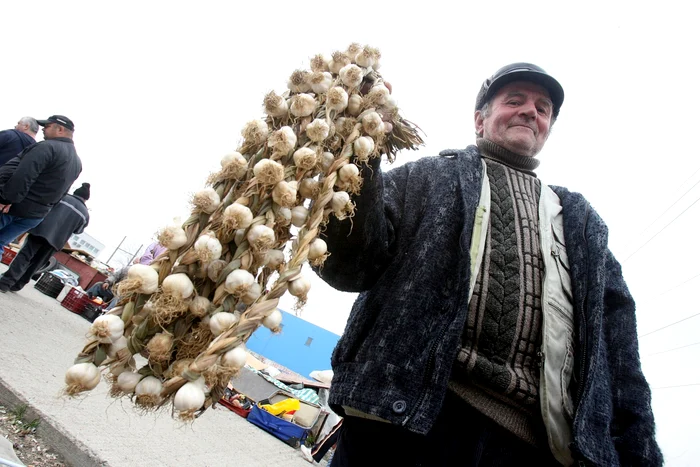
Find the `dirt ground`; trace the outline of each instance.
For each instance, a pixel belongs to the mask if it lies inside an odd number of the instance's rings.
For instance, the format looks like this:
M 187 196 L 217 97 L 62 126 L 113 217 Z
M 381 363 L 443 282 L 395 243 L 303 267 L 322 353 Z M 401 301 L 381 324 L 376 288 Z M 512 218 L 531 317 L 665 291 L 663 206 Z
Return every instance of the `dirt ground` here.
M 63 467 L 68 465 L 37 435 L 36 430 L 39 424 L 39 420 L 27 420 L 24 413 L 26 408 L 20 407 L 13 409 L 0 405 L 0 435 L 10 441 L 13 445 L 16 455 L 26 466 L 35 467 Z

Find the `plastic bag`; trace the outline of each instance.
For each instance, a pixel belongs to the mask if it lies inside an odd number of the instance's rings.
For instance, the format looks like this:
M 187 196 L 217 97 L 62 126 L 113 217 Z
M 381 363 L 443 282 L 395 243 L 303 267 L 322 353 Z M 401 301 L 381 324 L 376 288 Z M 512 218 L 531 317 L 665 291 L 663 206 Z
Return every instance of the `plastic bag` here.
M 292 414 L 297 411 L 300 407 L 300 401 L 297 399 L 289 398 L 273 404 L 264 404 L 259 407 L 276 416 L 282 413 Z

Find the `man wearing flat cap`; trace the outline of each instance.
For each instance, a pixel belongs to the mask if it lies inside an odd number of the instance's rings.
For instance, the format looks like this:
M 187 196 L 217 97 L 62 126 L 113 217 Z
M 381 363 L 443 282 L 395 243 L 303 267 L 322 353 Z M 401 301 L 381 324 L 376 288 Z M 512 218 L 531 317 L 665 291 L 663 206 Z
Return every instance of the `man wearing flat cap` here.
M 357 208 L 353 219 L 331 219 L 322 235 L 331 254 L 317 274 L 338 290 L 360 293 L 332 357 L 333 376 L 329 404 L 346 419 L 333 461 L 333 467 L 373 465 L 432 466 L 509 466 L 513 465 L 658 466 L 664 461 L 655 438 L 650 389 L 642 373 L 638 348 L 634 302 L 625 283 L 620 265 L 607 246 L 607 226 L 582 195 L 542 182 L 535 173 L 538 154 L 546 142 L 564 101 L 563 86 L 541 68 L 525 62 L 505 66 L 484 81 L 477 95 L 474 117 L 477 144 L 420 159 L 383 173 L 376 158 L 365 172 L 362 192 L 353 198 Z M 366 449 L 368 439 L 381 440 L 381 450 Z
M 74 123 L 68 118 L 62 115 L 52 115 L 48 119 L 36 121 L 43 127 L 44 141 L 27 148 L 0 168 L 0 248 L 27 231 L 37 226 L 59 200 L 65 195 L 82 170 L 81 161 L 76 152 L 73 141 Z

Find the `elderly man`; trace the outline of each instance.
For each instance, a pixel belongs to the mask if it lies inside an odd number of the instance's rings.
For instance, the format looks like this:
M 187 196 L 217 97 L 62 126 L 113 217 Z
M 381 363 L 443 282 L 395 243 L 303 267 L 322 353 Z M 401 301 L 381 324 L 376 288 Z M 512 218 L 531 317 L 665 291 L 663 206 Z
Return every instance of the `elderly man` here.
M 331 254 L 318 274 L 338 290 L 360 292 L 345 331 L 334 352 L 330 405 L 346 416 L 333 467 L 351 465 L 541 465 L 658 466 L 663 460 L 654 436 L 654 421 L 650 406 L 650 389 L 641 371 L 636 332 L 635 307 L 617 262 L 607 247 L 607 227 L 582 195 L 542 183 L 533 172 L 540 162 L 535 158 L 545 144 L 565 98 L 561 85 L 537 65 L 517 63 L 502 68 L 484 82 L 477 96 L 475 112 L 476 145 L 420 159 L 380 175 L 377 159 L 366 176 L 353 219 L 331 220 L 324 234 Z M 381 439 L 381 451 L 365 449 L 367 439 Z
M 11 159 L 15 157 L 26 148 L 36 142 L 35 140 L 39 127 L 37 121 L 31 117 L 23 117 L 18 122 L 14 129 L 0 131 L 0 167 Z
M 44 141 L 27 148 L 0 168 L 0 248 L 20 235 L 38 225 L 56 203 L 65 195 L 82 170 L 81 161 L 76 152 L 73 142 L 74 123 L 63 115 L 54 115 L 45 120 L 41 120 L 37 123 L 43 127 Z

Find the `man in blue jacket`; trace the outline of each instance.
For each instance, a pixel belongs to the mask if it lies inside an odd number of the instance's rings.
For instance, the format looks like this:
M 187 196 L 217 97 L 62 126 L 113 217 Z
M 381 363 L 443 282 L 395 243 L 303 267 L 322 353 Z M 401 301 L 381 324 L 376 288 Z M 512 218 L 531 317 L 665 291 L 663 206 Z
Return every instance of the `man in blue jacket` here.
M 10 265 L 9 269 L 0 277 L 0 292 L 4 293 L 8 291 L 16 292 L 22 289 L 30 280 L 37 270 L 44 266 L 55 253 L 63 248 L 70 237 L 74 234 L 82 233 L 89 223 L 89 214 L 85 202 L 90 198 L 90 183 L 84 183 L 70 195 L 66 195 L 49 213 L 38 226 L 29 231 L 28 235 L 21 249 Z
M 525 62 L 504 66 L 484 82 L 477 95 L 475 110 L 476 146 L 441 153 L 439 157 L 425 157 L 382 174 L 378 158 L 370 161 L 352 219 L 331 219 L 323 235 L 331 254 L 317 273 L 335 289 L 360 293 L 332 358 L 334 374 L 329 402 L 336 412 L 346 417 L 334 460 L 334 467 L 372 465 L 461 466 L 532 465 L 661 466 L 662 456 L 655 439 L 649 387 L 642 373 L 638 350 L 634 302 L 622 278 L 621 267 L 607 247 L 607 227 L 582 195 L 543 183 L 536 177 L 537 159 L 564 102 L 563 87 L 540 67 Z M 366 439 L 381 440 L 382 450 L 366 450 Z
M 0 131 L 0 166 L 4 165 L 6 162 L 15 157 L 26 148 L 36 142 L 35 140 L 39 127 L 37 121 L 31 117 L 23 117 L 18 122 L 14 129 Z
M 45 120 L 39 120 L 38 124 L 43 126 L 44 140 L 27 148 L 0 168 L 0 247 L 4 246 L 22 234 L 39 224 L 52 208 L 67 192 L 82 170 L 82 164 L 73 144 L 74 123 L 63 115 L 54 115 Z

